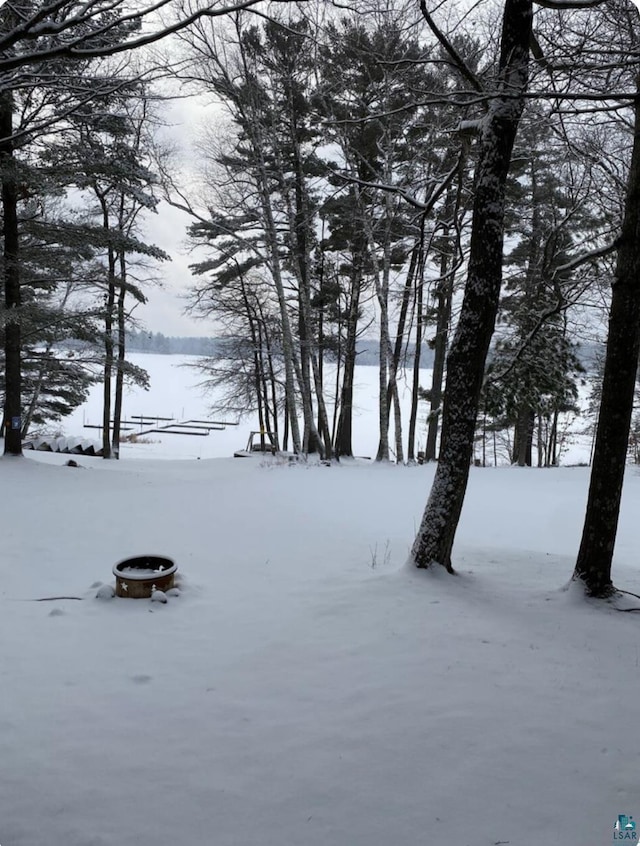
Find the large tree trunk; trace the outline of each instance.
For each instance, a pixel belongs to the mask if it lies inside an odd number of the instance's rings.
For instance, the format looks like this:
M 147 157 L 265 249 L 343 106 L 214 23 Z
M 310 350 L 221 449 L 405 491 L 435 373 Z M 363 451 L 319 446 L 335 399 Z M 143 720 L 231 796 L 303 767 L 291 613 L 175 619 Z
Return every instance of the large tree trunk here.
M 506 0 L 502 30 L 498 93 L 489 103 L 481 137 L 473 214 L 468 276 L 458 325 L 448 358 L 440 458 L 427 505 L 411 553 L 411 560 L 417 567 L 426 568 L 437 562 L 452 572 L 451 553 L 465 495 L 473 452 L 475 426 L 486 359 L 498 309 L 502 272 L 505 186 L 528 79 L 528 60 L 532 21 L 532 0 Z
M 533 410 L 527 406 L 522 406 L 518 411 L 514 435 L 514 446 L 513 450 L 512 463 L 522 467 L 532 467 L 532 456 L 533 434 L 535 422 L 535 415 Z
M 22 386 L 21 371 L 21 343 L 20 310 L 21 303 L 18 218 L 17 214 L 18 198 L 13 142 L 11 137 L 13 133 L 13 98 L 9 91 L 0 96 L 0 162 L 2 185 L 4 284 L 4 301 L 6 312 L 4 353 L 5 351 L 5 396 L 3 421 L 4 453 L 18 456 L 22 455 L 21 390 Z
M 617 529 L 635 388 L 640 339 L 640 104 L 636 100 L 634 141 L 631 165 L 628 181 L 625 211 L 612 294 L 601 401 L 594 449 L 590 485 L 582 537 L 573 578 L 583 581 L 588 595 L 605 598 L 614 592 L 611 577 L 611 567 Z

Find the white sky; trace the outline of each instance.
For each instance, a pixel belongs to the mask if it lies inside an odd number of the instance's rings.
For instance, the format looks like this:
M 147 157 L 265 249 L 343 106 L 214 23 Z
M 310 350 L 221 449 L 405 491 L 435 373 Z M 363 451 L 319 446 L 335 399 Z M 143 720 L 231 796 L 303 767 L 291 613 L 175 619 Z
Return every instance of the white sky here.
M 192 260 L 188 253 L 185 233 L 191 219 L 187 214 L 163 202 L 159 207 L 158 213 L 149 217 L 146 228 L 149 240 L 164 250 L 171 256 L 172 260 L 161 264 L 159 270 L 163 285 L 147 288 L 148 302 L 136 312 L 136 317 L 149 331 L 160 332 L 168 336 L 211 336 L 216 333 L 213 324 L 184 315 L 185 302 L 183 298 L 187 294 L 192 278 L 188 265 Z
M 148 302 L 136 312 L 136 318 L 141 321 L 145 329 L 171 336 L 215 336 L 215 325 L 206 321 L 198 320 L 184 314 L 186 304 L 184 299 L 193 280 L 188 265 L 197 259 L 190 255 L 186 236 L 187 228 L 193 220 L 189 215 L 163 201 L 159 204 L 157 214 L 147 215 L 145 222 L 146 237 L 148 241 L 158 246 L 171 256 L 171 260 L 159 265 L 159 274 L 162 284 L 147 289 Z M 175 147 L 175 164 L 171 167 L 172 177 L 181 180 L 174 174 L 178 170 L 182 171 L 186 180 L 191 179 L 190 162 L 195 161 L 197 155 L 191 144 L 198 137 L 203 123 L 210 119 L 212 106 L 204 103 L 197 95 L 167 102 L 161 107 L 159 118 L 168 125 L 160 133 L 163 140 Z

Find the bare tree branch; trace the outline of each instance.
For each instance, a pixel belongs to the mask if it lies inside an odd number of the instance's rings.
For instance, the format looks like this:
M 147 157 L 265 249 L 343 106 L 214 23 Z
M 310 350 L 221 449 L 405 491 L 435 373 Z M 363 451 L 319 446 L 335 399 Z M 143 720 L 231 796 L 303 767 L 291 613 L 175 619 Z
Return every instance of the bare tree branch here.
M 123 0 L 88 0 L 80 6 L 69 0 L 57 0 L 41 7 L 33 16 L 10 28 L 0 39 L 0 72 L 9 72 L 25 66 L 54 58 L 67 58 L 86 59 L 113 55 L 149 45 L 187 28 L 200 19 L 221 17 L 242 10 L 250 10 L 263 0 L 247 0 L 220 6 L 212 3 L 181 16 L 172 24 L 162 24 L 137 37 L 126 37 L 115 45 L 108 37 L 123 31 L 129 25 L 132 29 L 151 19 L 160 11 L 174 6 L 173 0 L 162 0 L 133 8 Z M 16 52 L 14 48 L 23 43 L 36 42 L 41 39 L 46 43 L 32 51 Z M 278 3 L 288 3 L 292 0 L 271 0 Z M 0 24 L 3 11 L 0 9 Z
M 420 8 L 424 18 L 431 30 L 452 60 L 455 66 L 461 74 L 472 86 L 476 91 L 481 92 L 484 90 L 482 85 L 476 76 L 467 65 L 459 53 L 450 41 L 436 24 L 426 6 L 426 0 L 420 0 Z

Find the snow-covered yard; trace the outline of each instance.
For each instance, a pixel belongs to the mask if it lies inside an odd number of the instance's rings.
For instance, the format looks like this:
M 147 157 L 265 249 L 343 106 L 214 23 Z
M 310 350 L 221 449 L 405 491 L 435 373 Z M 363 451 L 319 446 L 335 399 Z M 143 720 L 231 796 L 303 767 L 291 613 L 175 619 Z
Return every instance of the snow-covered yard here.
M 0 459 L 2 557 L 0 565 L 0 843 L 4 846 L 330 846 L 413 846 L 577 843 L 593 846 L 611 843 L 618 814 L 640 817 L 640 755 L 637 726 L 640 689 L 640 616 L 588 604 L 565 589 L 577 550 L 588 480 L 586 468 L 473 470 L 455 557 L 459 576 L 410 571 L 403 565 L 428 492 L 432 470 L 356 463 L 337 467 L 266 465 L 254 460 L 148 461 L 80 459 L 81 468 L 63 466 L 69 456 L 33 455 L 25 459 Z M 178 562 L 182 593 L 164 605 L 141 599 L 96 600 L 97 582 L 112 582 L 111 566 L 122 558 L 154 551 Z M 637 559 L 640 477 L 629 468 L 614 575 L 619 586 L 640 593 Z

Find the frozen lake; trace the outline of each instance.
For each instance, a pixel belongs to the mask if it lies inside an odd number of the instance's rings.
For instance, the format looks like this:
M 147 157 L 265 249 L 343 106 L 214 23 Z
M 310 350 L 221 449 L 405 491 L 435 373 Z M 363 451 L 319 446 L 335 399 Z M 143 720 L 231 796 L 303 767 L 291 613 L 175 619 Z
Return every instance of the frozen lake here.
M 128 420 L 144 415 L 156 418 L 171 418 L 178 422 L 192 420 L 220 421 L 234 424 L 201 436 L 155 432 L 144 436 L 139 443 L 123 443 L 121 449 L 122 457 L 182 459 L 199 459 L 229 457 L 237 450 L 245 448 L 251 431 L 258 429 L 257 412 L 238 419 L 215 412 L 215 395 L 204 391 L 201 385 L 203 377 L 192 365 L 199 359 L 195 356 L 134 353 L 130 355 L 131 362 L 147 371 L 150 378 L 150 389 L 146 391 L 138 387 L 130 387 L 125 390 L 123 417 Z M 375 457 L 378 445 L 378 369 L 373 366 L 356 366 L 355 385 L 355 408 L 353 424 L 353 447 L 356 455 Z M 102 414 L 102 388 L 99 384 L 92 387 L 88 400 L 60 424 L 61 434 L 100 440 L 100 426 Z M 584 419 L 566 415 L 562 427 L 566 443 L 561 459 L 562 464 L 585 463 L 589 459 L 590 437 L 578 433 L 587 426 Z M 409 375 L 400 381 L 405 452 L 410 408 Z M 418 418 L 417 451 L 425 446 L 427 404 L 421 401 Z M 123 434 L 130 435 L 153 427 L 149 422 L 137 423 Z M 424 368 L 421 372 L 421 386 L 430 386 L 431 371 Z M 506 449 L 503 443 L 498 453 L 498 463 L 506 463 Z M 493 464 L 493 447 L 487 444 L 487 464 Z M 394 425 L 391 421 L 389 441 L 392 448 L 394 441 Z M 476 453 L 481 454 L 479 444 Z
M 131 362 L 147 371 L 150 378 L 150 389 L 146 391 L 135 386 L 125 389 L 123 417 L 128 420 L 144 415 L 160 418 L 172 418 L 177 421 L 194 420 L 215 420 L 236 422 L 234 418 L 218 414 L 212 408 L 215 404 L 215 395 L 205 392 L 200 384 L 203 378 L 192 366 L 199 358 L 195 356 L 133 353 L 129 357 Z M 236 450 L 245 448 L 251 431 L 258 429 L 257 413 L 252 413 L 224 429 L 201 436 L 168 434 L 154 432 L 143 437 L 146 443 L 122 444 L 122 457 L 133 454 L 140 458 L 208 458 L 229 457 Z M 355 379 L 354 450 L 359 455 L 375 457 L 378 444 L 378 371 L 376 367 L 357 366 Z M 99 384 L 92 387 L 88 400 L 60 424 L 63 434 L 100 440 L 100 429 L 92 428 L 101 424 L 102 408 L 102 388 Z M 410 406 L 410 388 L 403 383 L 403 425 L 407 428 Z M 425 435 L 426 404 L 421 403 L 418 449 L 424 447 Z M 430 384 L 431 371 L 426 369 L 420 372 L 423 386 Z M 135 426 L 123 434 L 128 435 L 150 428 L 149 424 Z M 390 429 L 390 444 L 393 437 L 393 423 Z

